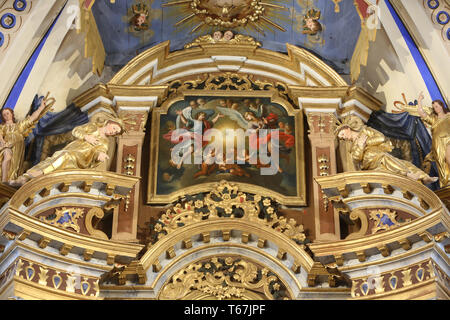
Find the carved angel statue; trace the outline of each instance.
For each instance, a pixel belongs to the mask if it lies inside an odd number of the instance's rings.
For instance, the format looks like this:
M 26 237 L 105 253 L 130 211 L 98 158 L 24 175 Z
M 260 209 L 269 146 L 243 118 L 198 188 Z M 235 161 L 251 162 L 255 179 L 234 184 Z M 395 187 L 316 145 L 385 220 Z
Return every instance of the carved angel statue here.
M 6 183 L 11 180 L 15 179 L 23 173 L 23 164 L 25 149 L 25 139 L 31 132 L 38 121 L 53 105 L 55 101 L 53 98 L 49 99 L 47 93 L 47 97 L 43 98 L 39 103 L 39 107 L 22 121 L 16 121 L 15 119 L 14 110 L 10 108 L 3 108 L 1 111 L 1 118 L 2 122 L 0 126 L 0 150 L 1 178 L 3 183 Z
M 420 93 L 418 100 L 418 112 L 423 122 L 431 126 L 432 138 L 432 151 L 426 156 L 425 161 L 435 161 L 437 165 L 439 174 L 440 186 L 443 187 L 450 185 L 450 113 L 441 100 L 435 100 L 432 104 L 432 109 L 429 113 L 424 110 L 425 109 L 422 104 L 424 97 L 423 93 Z
M 116 116 L 106 112 L 99 112 L 89 123 L 75 128 L 72 133 L 76 139 L 61 150 L 54 153 L 54 155 L 46 159 L 30 169 L 16 180 L 10 182 L 11 186 L 17 187 L 22 185 L 33 178 L 41 176 L 57 170 L 84 169 L 91 169 L 96 167 L 108 160 L 109 137 L 113 137 L 122 134 L 126 128 L 123 120 Z
M 405 176 L 414 180 L 420 181 L 425 184 L 429 184 L 437 181 L 438 177 L 431 177 L 408 161 L 399 159 L 393 156 L 389 152 L 393 151 L 393 146 L 382 133 L 365 125 L 359 117 L 351 115 L 344 118 L 341 124 L 339 122 L 335 132 L 336 136 L 340 139 L 353 142 L 350 152 L 353 161 L 358 165 L 361 170 L 377 170 L 386 171 Z

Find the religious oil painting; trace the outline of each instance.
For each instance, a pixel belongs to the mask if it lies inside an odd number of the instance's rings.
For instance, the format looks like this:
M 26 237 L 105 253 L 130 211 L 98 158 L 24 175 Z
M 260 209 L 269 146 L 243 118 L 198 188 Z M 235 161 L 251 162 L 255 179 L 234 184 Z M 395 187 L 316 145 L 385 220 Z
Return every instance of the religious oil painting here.
M 206 192 L 217 183 L 224 180 L 239 184 L 245 189 L 278 198 L 281 203 L 297 205 L 304 204 L 303 131 L 301 113 L 284 100 L 261 94 L 257 96 L 233 92 L 218 96 L 216 91 L 208 95 L 203 90 L 202 95 L 184 94 L 167 102 L 153 112 L 152 135 L 152 149 L 150 173 L 155 179 L 150 179 L 149 194 L 149 203 L 156 203 L 175 200 L 190 190 L 197 192 Z

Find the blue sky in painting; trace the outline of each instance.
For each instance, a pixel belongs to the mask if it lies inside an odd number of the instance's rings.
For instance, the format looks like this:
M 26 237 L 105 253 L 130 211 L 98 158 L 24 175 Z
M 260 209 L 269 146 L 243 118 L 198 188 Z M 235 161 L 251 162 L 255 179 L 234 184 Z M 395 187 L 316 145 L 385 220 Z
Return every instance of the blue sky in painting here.
M 361 29 L 361 22 L 352 0 L 345 0 L 340 3 L 340 13 L 335 13 L 333 0 L 279 0 L 279 4 L 289 7 L 289 11 L 279 12 L 283 20 L 272 19 L 286 29 L 286 32 L 278 31 L 266 31 L 264 35 L 244 30 L 233 30 L 237 33 L 247 34 L 259 40 L 264 48 L 281 52 L 286 52 L 286 43 L 290 43 L 309 50 L 321 58 L 341 74 L 349 74 L 349 62 L 351 58 Z M 128 31 L 128 22 L 127 17 L 130 8 L 137 0 L 122 0 L 112 4 L 107 0 L 97 0 L 93 8 L 93 12 L 100 32 L 107 55 L 106 64 L 114 66 L 122 66 L 143 51 L 163 41 L 170 40 L 170 47 L 172 51 L 182 49 L 185 44 L 206 33 L 189 34 L 192 27 L 185 25 L 177 28 L 173 25 L 186 14 L 176 11 L 176 7 L 162 8 L 161 4 L 168 0 L 154 0 L 151 5 L 152 11 L 151 31 L 142 31 L 137 35 Z M 311 37 L 301 33 L 301 18 L 311 5 L 322 12 L 320 22 L 324 25 L 324 29 L 319 40 L 311 42 Z M 216 29 L 210 29 L 211 33 Z

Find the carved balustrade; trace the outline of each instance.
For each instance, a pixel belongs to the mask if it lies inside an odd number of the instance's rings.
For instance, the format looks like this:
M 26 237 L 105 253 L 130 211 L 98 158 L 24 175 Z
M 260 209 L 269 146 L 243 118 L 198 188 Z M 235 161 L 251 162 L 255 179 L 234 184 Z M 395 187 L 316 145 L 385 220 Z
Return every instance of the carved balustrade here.
M 425 186 L 406 177 L 378 171 L 348 172 L 332 176 L 315 178 L 315 179 L 329 199 L 333 202 L 335 209 L 344 215 L 348 214 L 350 219 L 360 224 L 360 230 L 348 235 L 344 240 L 328 243 L 315 243 L 308 246 L 318 260 L 325 264 L 336 263 L 337 266 L 345 266 L 349 260 L 356 259 L 364 263 L 369 257 L 381 254 L 381 258 L 390 256 L 393 250 L 402 249 L 406 251 L 410 250 L 415 243 L 421 242 L 425 243 L 436 242 L 437 250 L 444 252 L 444 248 L 448 240 L 448 232 L 450 225 L 450 219 L 449 212 L 437 195 Z M 411 218 L 398 222 L 397 216 L 399 212 Z
M 95 258 L 96 263 L 104 269 L 106 265 L 112 265 L 116 262 L 127 263 L 131 261 L 143 247 L 142 245 L 130 244 L 109 240 L 107 235 L 103 231 L 95 229 L 95 223 L 102 219 L 106 211 L 110 210 L 119 205 L 140 179 L 136 177 L 108 172 L 85 170 L 76 170 L 72 171 L 56 172 L 33 179 L 20 188 L 0 210 L 0 229 L 2 233 L 0 243 L 3 247 L 4 254 L 13 251 L 17 246 L 28 247 L 31 241 L 35 242 L 40 249 L 59 252 L 59 256 L 66 256 L 70 253 L 75 254 L 85 261 L 90 261 Z

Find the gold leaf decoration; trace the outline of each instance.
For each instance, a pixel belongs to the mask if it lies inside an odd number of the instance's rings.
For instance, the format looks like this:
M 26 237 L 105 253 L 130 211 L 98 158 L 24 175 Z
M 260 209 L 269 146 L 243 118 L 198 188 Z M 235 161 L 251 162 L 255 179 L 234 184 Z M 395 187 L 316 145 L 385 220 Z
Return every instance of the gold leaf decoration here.
M 219 257 L 209 258 L 199 262 L 191 264 L 177 272 L 162 289 L 159 298 L 163 300 L 167 300 L 190 299 L 200 293 L 220 300 L 233 299 L 254 298 L 274 300 L 291 299 L 285 286 L 274 273 L 253 263 L 240 258 L 229 257 Z
M 216 36 L 218 32 L 212 35 L 207 35 L 201 36 L 197 38 L 193 41 L 185 45 L 184 48 L 186 49 L 199 46 L 212 44 L 216 44 L 221 43 L 219 44 L 247 45 L 261 47 L 261 43 L 257 41 L 252 37 L 240 34 L 233 34 L 227 37 L 223 37 L 220 31 L 220 37 Z M 230 30 L 226 32 L 231 32 Z
M 309 241 L 305 236 L 303 225 L 297 225 L 296 220 L 283 217 L 277 215 L 277 203 L 270 198 L 258 194 L 252 195 L 239 191 L 237 186 L 227 181 L 220 181 L 210 193 L 187 197 L 184 202 L 178 203 L 165 211 L 154 225 L 153 230 L 154 242 L 175 231 L 179 228 L 206 220 L 235 219 L 241 219 L 253 222 L 273 229 L 285 235 L 298 244 L 304 244 Z
M 72 229 L 79 234 L 80 228 L 78 224 L 78 219 L 82 218 L 84 214 L 84 209 L 80 208 L 68 208 L 64 207 L 60 209 L 56 209 L 54 213 L 46 217 L 42 217 L 39 219 L 49 224 L 54 225 L 60 227 L 64 229 Z

